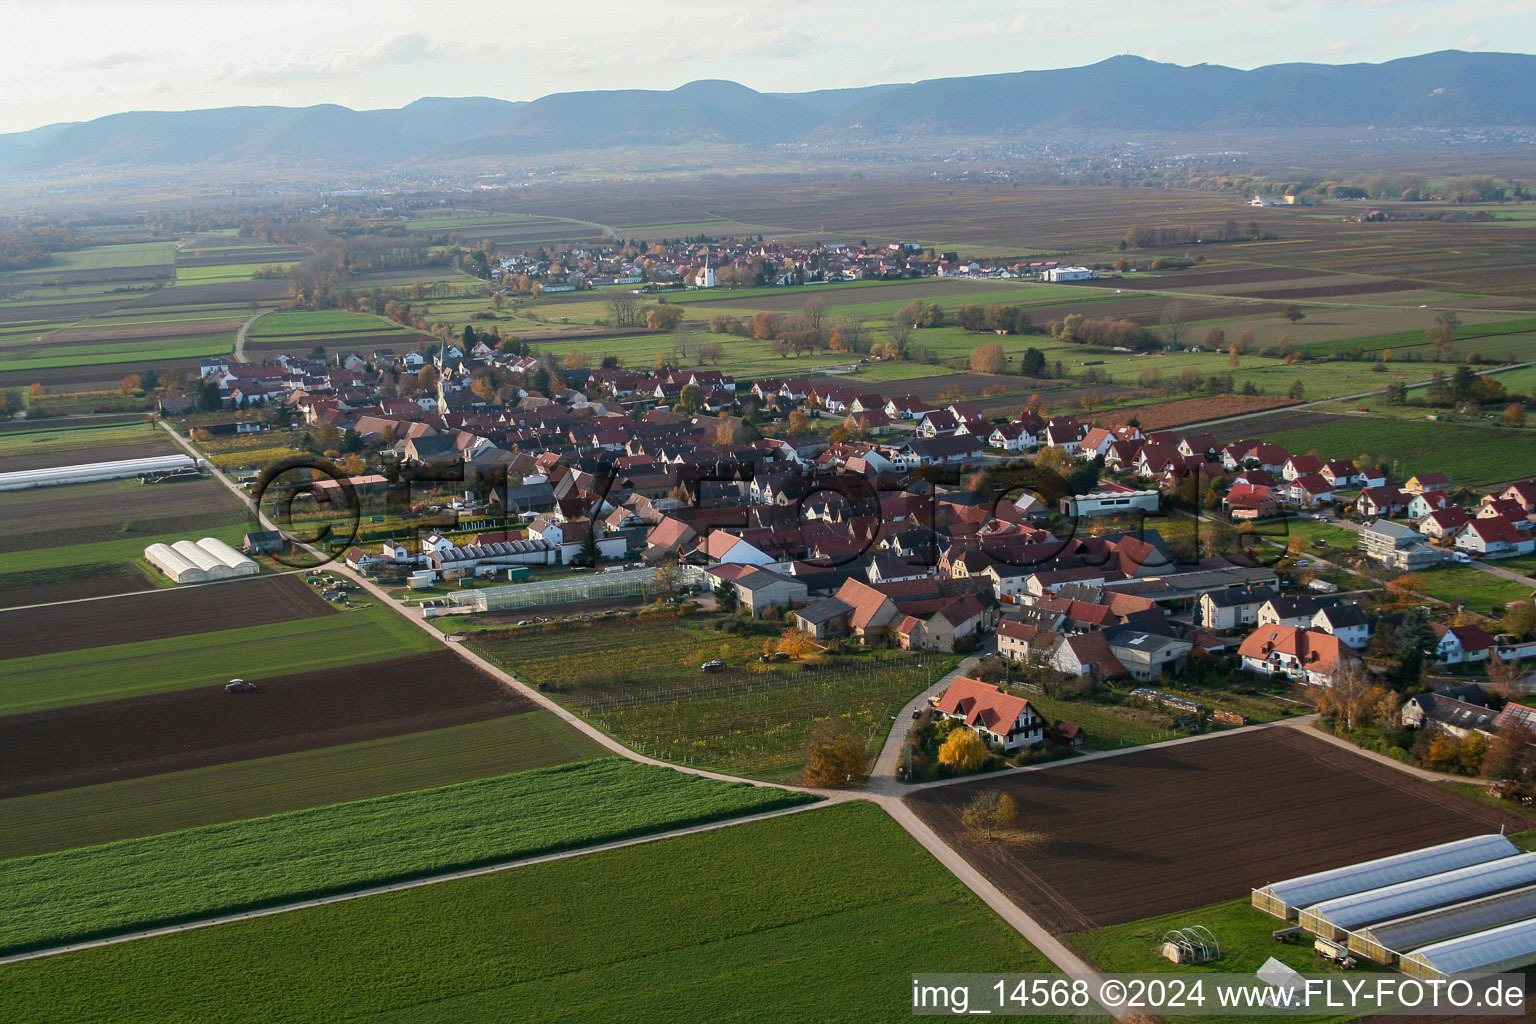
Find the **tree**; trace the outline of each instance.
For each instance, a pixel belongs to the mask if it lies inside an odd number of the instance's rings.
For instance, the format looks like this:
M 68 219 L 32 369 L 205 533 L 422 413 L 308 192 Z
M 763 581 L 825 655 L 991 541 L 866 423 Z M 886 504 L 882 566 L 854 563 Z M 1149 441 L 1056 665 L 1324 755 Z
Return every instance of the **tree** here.
M 687 384 L 681 390 L 678 399 L 674 405 L 674 411 L 686 415 L 692 415 L 700 409 L 703 399 L 703 393 L 701 388 L 694 384 Z
M 699 345 L 697 352 L 700 363 L 707 361 L 717 366 L 724 353 L 724 345 L 716 340 Z
M 1206 334 L 1201 345 L 1206 348 L 1212 351 L 1218 351 L 1226 347 L 1226 338 L 1225 331 L 1219 327 L 1212 327 Z
M 782 328 L 783 317 L 778 314 L 766 311 L 760 311 L 752 316 L 750 323 L 750 329 L 751 337 L 756 340 L 772 340 L 777 338 Z
M 1046 361 L 1044 354 L 1038 349 L 1031 347 L 1024 350 L 1021 363 L 1021 373 L 1030 377 L 1040 377 L 1045 373 Z
M 680 569 L 676 558 L 666 557 L 655 565 L 654 585 L 658 593 L 668 593 L 676 590 L 680 579 Z
M 1528 772 L 1531 756 L 1529 743 L 1531 735 L 1522 727 L 1506 725 L 1497 731 L 1484 753 L 1481 764 L 1482 777 L 1497 780 L 1511 780 L 1519 778 Z
M 649 328 L 655 330 L 672 330 L 676 328 L 682 323 L 685 314 L 682 308 L 677 305 L 663 305 L 653 306 L 647 310 L 645 316 L 645 325 Z
M 1305 313 L 1300 306 L 1292 304 L 1284 307 L 1280 312 L 1280 316 L 1291 324 L 1295 324 L 1305 318 Z
M 802 310 L 802 315 L 808 329 L 818 333 L 822 331 L 826 316 L 826 302 L 818 296 L 807 301 Z
M 614 326 L 624 327 L 637 326 L 641 321 L 642 317 L 640 301 L 631 293 L 619 291 L 609 293 L 604 300 Z
M 777 651 L 795 658 L 808 657 L 818 653 L 822 650 L 810 633 L 794 628 L 788 628 L 783 631 L 777 640 L 772 642 Z
M 213 380 L 204 380 L 199 388 L 198 399 L 199 408 L 203 411 L 216 411 L 222 407 L 222 400 L 219 387 Z
M 137 374 L 130 374 L 122 379 L 117 390 L 120 395 L 128 395 L 141 389 L 141 377 Z
M 792 437 L 804 436 L 811 433 L 811 429 L 809 417 L 803 410 L 795 409 L 790 414 L 788 421 L 787 434 Z
M 568 352 L 564 358 L 563 365 L 566 370 L 581 370 L 586 368 L 587 362 L 585 355 L 577 350 L 573 349 Z
M 970 355 L 970 368 L 972 372 L 992 374 L 1003 374 L 1006 369 L 1006 357 L 1002 345 L 997 343 L 993 343 L 976 347 Z
M 1047 446 L 1040 449 L 1035 456 L 1035 463 L 1037 467 L 1051 470 L 1062 475 L 1069 473 L 1076 465 L 1076 460 L 1062 448 L 1054 446 Z
M 1536 639 L 1536 603 L 1527 601 L 1511 604 L 1506 610 L 1501 621 L 1500 630 L 1521 639 Z
M 864 741 L 849 722 L 839 719 L 828 719 L 816 724 L 807 743 L 805 764 L 801 774 L 801 782 L 808 786 L 824 788 L 840 788 L 858 784 L 864 778 L 867 755 Z
M 1170 345 L 1175 347 L 1179 345 L 1188 321 L 1188 313 L 1183 303 L 1176 301 L 1168 306 L 1161 315 L 1161 320 L 1167 331 L 1168 340 Z
M 1228 354 L 1227 365 L 1231 368 L 1238 368 L 1240 365 L 1240 354 L 1238 349 L 1235 345 L 1228 348 Z
M 938 754 L 940 763 L 950 767 L 957 774 L 968 774 L 977 771 L 985 765 L 990 756 L 990 752 L 985 742 L 974 732 L 967 728 L 956 728 L 949 735 L 941 746 Z
M 1427 609 L 1422 604 L 1408 609 L 1394 636 L 1395 652 L 1399 660 L 1398 679 L 1401 684 L 1418 683 L 1426 656 L 1436 646 L 1436 639 Z
M 1287 393 L 1291 399 L 1300 400 L 1305 397 L 1305 386 L 1301 379 L 1297 378 L 1291 385 Z
M 913 330 L 913 326 L 910 322 L 903 319 L 899 313 L 892 317 L 887 326 L 887 331 L 893 351 L 889 351 L 892 358 L 904 358 Z
M 986 841 L 991 842 L 995 830 L 1006 829 L 1017 820 L 1017 805 L 1011 796 L 995 791 L 984 791 L 977 794 L 966 804 L 961 813 L 962 824 L 972 831 L 984 833 Z
M 1336 674 L 1333 684 L 1318 691 L 1317 698 L 1320 710 L 1333 713 L 1344 722 L 1346 728 L 1351 732 L 1365 723 L 1380 700 L 1380 689 L 1374 685 L 1369 673 L 1361 662 L 1353 661 L 1342 667 Z
M 1501 421 L 1504 425 L 1512 427 L 1522 427 L 1526 421 L 1526 413 L 1523 405 L 1519 403 L 1512 403 L 1502 412 Z
M 729 614 L 734 612 L 738 606 L 739 602 L 738 596 L 734 586 L 728 580 L 721 580 L 714 589 L 714 593 L 718 610 Z

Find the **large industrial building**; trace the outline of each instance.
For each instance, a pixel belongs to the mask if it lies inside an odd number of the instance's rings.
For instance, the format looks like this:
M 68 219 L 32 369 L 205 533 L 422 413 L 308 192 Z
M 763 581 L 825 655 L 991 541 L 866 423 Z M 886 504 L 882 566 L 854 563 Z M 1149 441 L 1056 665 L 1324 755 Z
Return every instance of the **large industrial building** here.
M 1416 975 L 1442 977 L 1514 970 L 1536 964 L 1536 853 L 1522 853 L 1505 835 L 1480 836 L 1271 884 L 1253 891 L 1252 905 L 1317 935 L 1320 948 L 1327 943 Z
M 201 583 L 259 574 L 260 568 L 258 564 L 223 541 L 212 537 L 205 537 L 198 541 L 182 540 L 169 545 L 162 543 L 152 544 L 144 550 L 144 558 L 174 582 L 180 584 Z

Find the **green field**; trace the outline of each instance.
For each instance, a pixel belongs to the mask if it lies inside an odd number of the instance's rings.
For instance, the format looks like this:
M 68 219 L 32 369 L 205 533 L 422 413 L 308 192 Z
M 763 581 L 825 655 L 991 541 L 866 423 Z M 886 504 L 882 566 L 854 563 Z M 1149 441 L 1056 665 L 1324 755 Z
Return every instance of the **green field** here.
M 605 749 L 552 714 L 536 712 L 500 717 L 466 725 L 15 798 L 0 802 L 0 818 L 8 825 L 0 834 L 0 860 L 44 853 L 439 786 L 597 756 Z
M 530 630 L 475 638 L 476 648 L 505 666 L 523 682 L 562 684 L 554 699 L 632 748 L 662 759 L 737 774 L 780 780 L 794 776 L 803 764 L 805 743 L 817 720 L 840 717 L 866 736 L 872 756 L 883 742 L 893 714 L 914 695 L 949 671 L 959 658 L 944 654 L 908 655 L 900 652 L 839 658 L 813 669 L 794 663 L 769 666 L 754 661 L 763 649 L 764 636 L 731 636 L 681 621 L 587 627 L 576 641 L 569 630 L 546 632 Z M 715 657 L 728 662 L 725 672 L 704 675 L 698 666 Z
M 152 445 L 170 450 L 175 443 L 158 427 L 142 423 L 128 423 L 103 426 L 90 423 L 41 427 L 34 429 L 0 431 L 0 458 L 70 451 L 82 451 L 80 462 L 94 461 L 93 451 L 100 448 L 136 445 Z
M 181 266 L 176 269 L 176 280 L 178 284 L 204 284 L 251 280 L 255 272 L 269 265 L 280 266 L 285 270 L 293 264 L 282 262 L 272 264 L 260 263 L 234 263 L 209 266 Z
M 74 545 L 36 548 L 0 553 L 0 574 L 85 565 L 112 563 L 142 563 L 143 549 L 154 543 L 171 543 L 188 537 L 188 531 L 167 534 L 130 536 L 117 539 Z M 248 521 L 197 529 L 197 537 L 212 536 L 239 547 L 245 533 L 253 528 Z
M 770 1019 L 854 1024 L 909 1017 L 912 973 L 920 971 L 1050 971 L 1050 965 L 874 806 L 854 803 L 335 905 L 0 967 L 11 1015 L 30 1024 L 162 1024 L 172 1020 L 214 1024 L 302 1024 L 342 1020 L 380 1024 L 531 1020 L 549 1024 L 652 1024 L 667 1021 L 757 1022 Z
M 17 280 L 32 280 L 57 276 L 67 276 L 70 271 L 121 268 L 169 266 L 175 260 L 176 242 L 168 240 L 93 246 L 77 250 L 55 253 L 52 265 L 12 273 L 4 276 Z
M 1414 574 L 1425 580 L 1424 594 L 1452 604 L 1463 605 L 1476 613 L 1500 615 L 1505 604 L 1512 601 L 1529 600 L 1533 587 L 1484 572 L 1472 566 L 1458 565 L 1445 565 Z
M 1265 440 L 1283 446 L 1293 453 L 1316 452 L 1324 458 L 1353 459 L 1363 454 L 1392 468 L 1392 478 L 1405 480 L 1418 472 L 1447 471 L 1459 486 L 1479 486 L 1536 476 L 1536 431 L 1485 424 L 1467 424 L 1360 417 L 1321 425 L 1271 433 L 1262 431 L 1258 421 L 1254 427 Z
M 335 310 L 281 311 L 267 314 L 255 323 L 248 334 L 248 339 L 279 339 L 291 336 L 303 337 L 328 333 L 357 332 L 376 333 L 402 329 L 399 324 L 372 315 Z
M 310 618 L 108 646 L 65 651 L 5 661 L 0 688 L 0 714 L 13 714 L 211 685 L 235 675 L 254 680 L 374 662 L 441 649 L 432 637 L 391 609 L 378 605 L 366 605 Z
M 147 339 L 129 342 L 94 344 L 74 348 L 65 343 L 57 344 L 47 351 L 39 348 L 36 354 L 0 359 L 0 372 L 51 368 L 92 366 L 102 364 L 142 362 L 173 359 L 190 359 L 231 353 L 235 339 L 231 333 L 197 337 L 179 337 L 160 340 Z
M 35 948 L 258 907 L 601 843 L 801 804 L 815 798 L 785 790 L 716 781 L 612 757 L 520 772 L 487 779 L 0 862 L 0 951 Z

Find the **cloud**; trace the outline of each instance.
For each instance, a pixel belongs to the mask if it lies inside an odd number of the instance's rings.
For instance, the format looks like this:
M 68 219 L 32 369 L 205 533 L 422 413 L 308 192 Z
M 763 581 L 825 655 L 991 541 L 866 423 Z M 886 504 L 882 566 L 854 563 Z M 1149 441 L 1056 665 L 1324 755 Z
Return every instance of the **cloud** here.
M 1474 51 L 1482 49 L 1486 44 L 1486 40 L 1474 33 L 1465 37 L 1456 45 L 1456 49 L 1468 51 Z
M 147 54 L 124 52 L 117 52 L 104 55 L 98 58 L 75 65 L 76 69 L 89 70 L 110 70 L 127 65 L 149 62 L 154 59 Z
M 367 48 L 330 54 L 306 54 L 278 60 L 258 61 L 245 64 L 226 63 L 220 66 L 215 77 L 221 81 L 249 84 L 273 85 L 392 69 L 430 62 L 456 52 L 455 45 L 436 43 L 421 32 L 411 32 L 389 38 Z
M 883 63 L 880 70 L 883 74 L 906 75 L 918 73 L 926 67 L 925 63 L 915 58 L 907 57 L 892 57 Z

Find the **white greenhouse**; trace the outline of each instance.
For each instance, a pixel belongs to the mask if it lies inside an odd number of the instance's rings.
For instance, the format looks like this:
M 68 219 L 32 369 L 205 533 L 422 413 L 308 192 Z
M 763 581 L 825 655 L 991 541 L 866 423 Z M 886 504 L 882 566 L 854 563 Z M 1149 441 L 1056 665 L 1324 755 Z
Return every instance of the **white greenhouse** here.
M 144 552 L 144 558 L 174 582 L 181 584 L 208 582 L 258 574 L 261 570 L 257 563 L 218 538 L 206 537 L 198 541 L 182 540 L 170 545 L 159 543 L 148 546 Z
M 1342 941 L 1348 932 L 1373 924 L 1515 888 L 1536 884 L 1536 853 L 1505 858 L 1325 901 L 1301 911 L 1298 924 L 1317 935 L 1335 941 Z
M 1301 909 L 1332 899 L 1512 856 L 1520 852 L 1504 835 L 1482 835 L 1370 861 L 1327 870 L 1271 884 L 1253 891 L 1252 906 L 1285 920 L 1295 919 Z
M 1536 885 L 1521 888 L 1371 925 L 1350 934 L 1347 945 L 1351 951 L 1389 966 L 1398 955 L 1410 950 L 1518 922 L 1536 917 Z
M 0 473 L 0 491 L 16 490 L 127 478 L 147 474 L 194 468 L 199 464 L 187 455 L 169 455 L 154 457 L 83 464 Z
M 1443 977 L 1455 974 L 1472 974 L 1479 975 L 1518 970 L 1536 962 L 1536 920 L 1528 920 L 1430 945 L 1404 955 L 1399 962 L 1404 973 L 1429 977 Z

